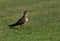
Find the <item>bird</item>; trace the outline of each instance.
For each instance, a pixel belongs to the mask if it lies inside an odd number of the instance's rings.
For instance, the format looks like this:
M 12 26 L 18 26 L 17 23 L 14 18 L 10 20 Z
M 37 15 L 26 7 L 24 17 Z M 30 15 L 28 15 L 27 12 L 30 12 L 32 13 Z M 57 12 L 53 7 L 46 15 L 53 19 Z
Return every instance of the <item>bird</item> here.
M 23 12 L 23 16 L 16 22 L 8 26 L 13 27 L 20 25 L 22 25 L 28 22 L 28 13 L 31 11 L 26 10 Z

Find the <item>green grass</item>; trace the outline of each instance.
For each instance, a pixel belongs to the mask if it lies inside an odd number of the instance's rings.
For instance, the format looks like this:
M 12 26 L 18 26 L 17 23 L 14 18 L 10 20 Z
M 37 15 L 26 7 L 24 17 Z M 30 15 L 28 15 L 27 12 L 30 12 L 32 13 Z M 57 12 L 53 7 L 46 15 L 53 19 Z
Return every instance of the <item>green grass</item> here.
M 0 0 L 0 41 L 60 41 L 60 0 Z M 16 28 L 14 29 L 10 29 L 8 25 L 16 22 L 21 16 L 22 14 L 23 16 L 23 11 L 26 9 L 30 10 L 33 12 L 29 13 L 29 22 L 26 24 L 22 26 L 16 26 Z

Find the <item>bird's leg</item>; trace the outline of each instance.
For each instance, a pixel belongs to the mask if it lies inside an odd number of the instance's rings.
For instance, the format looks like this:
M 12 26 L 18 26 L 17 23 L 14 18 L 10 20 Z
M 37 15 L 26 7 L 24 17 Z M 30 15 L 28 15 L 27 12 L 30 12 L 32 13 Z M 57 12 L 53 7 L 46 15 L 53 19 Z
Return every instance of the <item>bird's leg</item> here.
M 24 31 L 24 27 L 25 26 L 21 25 L 22 31 Z

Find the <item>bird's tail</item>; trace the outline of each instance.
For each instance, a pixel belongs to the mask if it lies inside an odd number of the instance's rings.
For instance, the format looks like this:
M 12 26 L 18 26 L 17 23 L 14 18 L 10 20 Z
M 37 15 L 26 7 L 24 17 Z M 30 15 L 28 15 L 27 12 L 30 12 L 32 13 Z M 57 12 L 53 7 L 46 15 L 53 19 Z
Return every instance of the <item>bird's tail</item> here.
M 19 25 L 17 24 L 12 24 L 10 25 L 7 26 L 13 27 Z

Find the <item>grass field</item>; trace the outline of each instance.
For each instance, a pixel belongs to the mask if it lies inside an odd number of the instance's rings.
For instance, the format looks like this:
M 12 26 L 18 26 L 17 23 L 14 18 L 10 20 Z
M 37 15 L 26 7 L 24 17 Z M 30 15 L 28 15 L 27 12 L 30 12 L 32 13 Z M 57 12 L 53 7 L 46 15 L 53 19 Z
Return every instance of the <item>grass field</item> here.
M 60 41 L 60 0 L 0 0 L 0 41 Z M 10 29 L 8 25 L 14 23 L 22 16 L 24 9 L 32 10 L 31 11 L 31 13 L 29 13 L 29 22 L 26 24 L 22 26 L 16 26 L 16 28 L 14 29 Z

